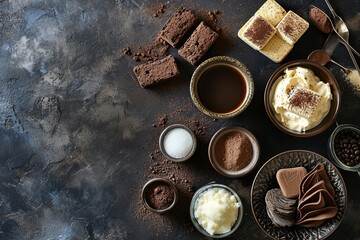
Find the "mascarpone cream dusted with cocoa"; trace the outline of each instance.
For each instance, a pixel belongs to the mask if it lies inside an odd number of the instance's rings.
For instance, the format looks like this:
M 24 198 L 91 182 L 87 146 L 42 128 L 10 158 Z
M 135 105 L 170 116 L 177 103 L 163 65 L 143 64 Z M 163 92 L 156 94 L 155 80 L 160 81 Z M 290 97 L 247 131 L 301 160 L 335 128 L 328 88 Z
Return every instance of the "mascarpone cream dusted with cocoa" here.
M 331 105 L 332 95 L 330 85 L 321 81 L 310 69 L 299 67 L 292 69 L 286 69 L 283 76 L 278 78 L 273 87 L 273 91 L 272 106 L 276 114 L 276 117 L 282 122 L 285 127 L 295 131 L 302 132 L 313 128 L 318 125 L 329 112 Z

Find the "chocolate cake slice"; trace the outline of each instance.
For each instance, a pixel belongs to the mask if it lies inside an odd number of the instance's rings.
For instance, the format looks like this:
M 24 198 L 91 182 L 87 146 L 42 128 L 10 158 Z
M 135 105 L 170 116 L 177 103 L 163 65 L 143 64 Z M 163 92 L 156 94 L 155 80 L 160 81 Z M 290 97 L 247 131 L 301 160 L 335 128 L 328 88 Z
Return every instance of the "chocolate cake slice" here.
M 194 65 L 196 65 L 203 56 L 210 48 L 216 40 L 218 38 L 218 34 L 214 31 L 212 30 L 202 22 L 199 25 L 192 34 L 178 51 L 179 55 L 185 59 L 190 63 Z
M 141 87 L 145 88 L 160 82 L 174 77 L 180 74 L 178 67 L 173 56 L 167 56 L 166 58 L 149 63 L 142 64 L 135 67 L 134 68 L 133 70 L 136 76 Z
M 185 9 L 184 7 L 180 7 L 177 11 L 165 24 L 161 30 L 158 35 L 160 39 L 165 41 L 173 47 L 176 47 L 185 35 L 194 25 L 197 21 L 197 17 L 189 10 Z

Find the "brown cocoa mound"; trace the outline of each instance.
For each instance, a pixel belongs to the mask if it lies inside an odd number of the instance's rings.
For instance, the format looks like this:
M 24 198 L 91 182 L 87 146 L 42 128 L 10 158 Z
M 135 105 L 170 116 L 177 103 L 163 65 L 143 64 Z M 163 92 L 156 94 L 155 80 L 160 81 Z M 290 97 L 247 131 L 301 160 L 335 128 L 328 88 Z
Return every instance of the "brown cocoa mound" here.
M 145 198 L 150 207 L 160 210 L 161 209 L 165 209 L 169 207 L 174 201 L 174 192 L 172 188 L 168 184 L 164 183 L 152 183 L 148 188 L 145 193 Z
M 220 138 L 215 147 L 215 155 L 217 160 L 221 167 L 227 170 L 232 171 L 238 171 L 246 167 L 250 162 L 253 156 L 253 149 L 252 144 L 248 137 L 242 133 L 234 132 L 226 135 Z

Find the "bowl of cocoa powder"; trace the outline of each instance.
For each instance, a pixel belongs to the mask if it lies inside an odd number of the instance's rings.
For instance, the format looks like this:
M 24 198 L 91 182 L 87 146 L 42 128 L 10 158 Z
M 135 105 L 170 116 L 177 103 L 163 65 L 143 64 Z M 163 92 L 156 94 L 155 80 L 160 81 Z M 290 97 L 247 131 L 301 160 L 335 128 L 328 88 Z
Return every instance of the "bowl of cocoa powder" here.
M 216 171 L 222 175 L 231 178 L 236 178 L 244 176 L 252 171 L 255 167 L 258 161 L 260 153 L 260 146 L 255 136 L 249 131 L 244 128 L 235 126 L 231 127 L 225 127 L 220 129 L 213 135 L 208 148 L 208 155 L 211 164 Z
M 146 208 L 151 211 L 158 213 L 163 213 L 173 209 L 177 202 L 178 198 L 178 192 L 176 186 L 170 181 L 166 179 L 162 178 L 153 178 L 146 183 L 143 188 L 141 194 L 143 202 Z

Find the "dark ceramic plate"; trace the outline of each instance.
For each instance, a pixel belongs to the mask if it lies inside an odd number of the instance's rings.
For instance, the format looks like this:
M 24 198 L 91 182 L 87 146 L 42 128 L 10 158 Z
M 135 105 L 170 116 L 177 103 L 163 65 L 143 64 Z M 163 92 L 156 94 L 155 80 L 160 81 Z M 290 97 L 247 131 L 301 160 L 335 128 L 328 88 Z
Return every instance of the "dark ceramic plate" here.
M 324 157 L 316 153 L 302 150 L 293 150 L 278 154 L 266 162 L 259 170 L 254 180 L 251 191 L 251 206 L 254 217 L 261 229 L 267 234 L 274 239 L 324 239 L 330 235 L 338 227 L 342 220 L 345 212 L 347 201 L 347 193 L 345 183 L 340 173 L 332 163 Z M 307 228 L 298 226 L 288 227 L 275 227 L 272 223 L 266 212 L 265 195 L 268 190 L 278 187 L 278 184 L 276 178 L 276 173 L 279 169 L 303 166 L 309 171 L 313 169 L 318 163 L 323 163 L 336 194 L 335 200 L 339 210 L 337 214 L 334 218 L 328 220 L 317 228 Z

